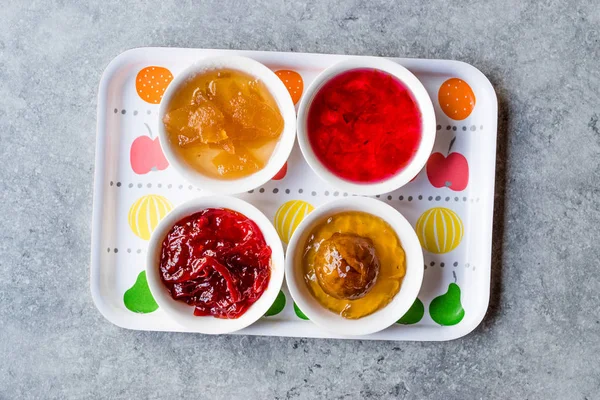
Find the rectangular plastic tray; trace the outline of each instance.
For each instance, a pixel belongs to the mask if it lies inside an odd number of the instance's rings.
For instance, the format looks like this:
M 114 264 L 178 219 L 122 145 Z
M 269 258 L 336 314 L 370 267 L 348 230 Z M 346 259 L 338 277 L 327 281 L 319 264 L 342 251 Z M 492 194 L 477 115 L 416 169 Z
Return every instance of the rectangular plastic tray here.
M 413 72 L 422 82 L 432 98 L 437 117 L 437 136 L 433 153 L 441 153 L 412 182 L 397 191 L 377 197 L 401 211 L 414 227 L 423 215 L 418 234 L 426 239 L 424 280 L 419 299 L 424 306 L 424 314 L 418 322 L 409 325 L 398 324 L 363 339 L 433 341 L 454 339 L 469 333 L 481 322 L 487 310 L 489 298 L 497 125 L 497 99 L 490 82 L 480 71 L 468 64 L 456 61 L 415 59 L 392 59 Z M 136 220 L 142 214 L 160 213 L 162 201 L 176 205 L 191 198 L 208 194 L 200 188 L 193 187 L 171 168 L 143 165 L 138 154 L 149 151 L 153 142 L 142 137 L 157 138 L 158 105 L 145 100 L 136 85 L 144 77 L 138 72 L 150 66 L 167 80 L 199 58 L 227 54 L 241 55 L 253 58 L 274 70 L 291 70 L 300 74 L 305 88 L 325 68 L 350 56 L 275 52 L 164 48 L 140 48 L 124 52 L 112 61 L 103 74 L 99 89 L 91 264 L 91 291 L 96 306 L 109 321 L 121 327 L 138 330 L 185 331 L 154 306 L 145 282 L 144 267 L 148 232 L 143 230 L 146 222 Z M 314 174 L 303 159 L 297 143 L 288 161 L 287 175 L 282 179 L 270 181 L 262 187 L 239 196 L 255 205 L 272 220 L 280 206 L 288 201 L 301 200 L 316 206 L 335 198 L 349 195 L 329 187 Z M 238 334 L 336 338 L 296 315 L 292 300 L 284 284 L 285 308 L 276 315 L 263 318 Z M 432 221 L 462 225 L 462 238 L 454 249 L 449 244 L 461 231 L 433 227 Z M 457 121 L 446 115 L 462 117 L 472 109 L 468 117 Z M 433 208 L 446 208 L 452 212 L 435 210 L 427 212 Z M 453 283 L 452 287 L 451 294 L 443 297 Z M 286 84 L 295 91 L 292 82 Z

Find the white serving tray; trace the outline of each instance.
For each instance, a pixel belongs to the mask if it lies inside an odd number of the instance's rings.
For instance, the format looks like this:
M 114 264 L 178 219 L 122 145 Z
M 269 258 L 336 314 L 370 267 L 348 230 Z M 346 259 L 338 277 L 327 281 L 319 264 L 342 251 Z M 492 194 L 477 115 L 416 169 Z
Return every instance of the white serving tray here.
M 300 74 L 305 88 L 323 68 L 351 56 L 275 52 L 166 48 L 140 48 L 127 51 L 115 58 L 104 71 L 99 89 L 91 263 L 91 292 L 96 306 L 107 319 L 120 327 L 139 330 L 187 331 L 154 306 L 143 278 L 148 229 L 169 203 L 175 206 L 191 198 L 209 194 L 201 188 L 193 187 L 169 167 L 160 167 L 160 152 L 153 154 L 151 139 L 133 142 L 144 136 L 157 137 L 158 105 L 141 99 L 149 93 L 139 80 L 153 71 L 160 72 L 165 83 L 198 58 L 229 54 L 251 57 L 275 70 L 291 70 Z M 449 149 L 464 156 L 468 163 L 468 186 L 459 192 L 451 188 L 466 175 L 461 170 L 459 156 L 436 168 L 432 174 L 447 180 L 449 187 L 434 187 L 425 169 L 410 183 L 397 191 L 377 197 L 401 211 L 415 228 L 420 216 L 424 214 L 420 230 L 427 240 L 429 250 L 451 250 L 439 255 L 424 249 L 425 275 L 419 298 L 424 306 L 424 316 L 417 322 L 409 325 L 399 324 L 361 339 L 435 341 L 458 338 L 472 331 L 483 319 L 489 302 L 497 124 L 497 99 L 490 82 L 480 71 L 468 64 L 456 61 L 413 59 L 392 59 L 410 70 L 422 81 L 433 101 L 437 120 L 437 135 L 434 151 L 446 156 Z M 292 200 L 303 200 L 315 207 L 334 198 L 348 195 L 329 187 L 310 170 L 296 144 L 288 162 L 288 171 L 283 179 L 270 181 L 262 187 L 239 196 L 255 205 L 273 220 L 280 205 Z M 343 338 L 326 332 L 296 315 L 291 298 L 284 284 L 285 307 L 280 313 L 263 318 L 238 334 L 306 337 Z M 458 284 L 464 317 L 457 310 L 455 285 L 451 295 L 436 301 L 432 318 L 430 311 L 431 301 L 447 292 L 450 284 Z M 435 237 L 430 232 L 436 213 L 427 211 L 435 206 L 453 210 L 458 218 L 447 212 L 438 213 Z M 460 234 L 461 220 L 464 234 L 455 248 L 448 244 Z M 468 113 L 467 108 L 473 111 L 461 121 L 448 117 Z M 455 224 L 455 230 L 444 230 L 443 223 Z M 465 81 L 472 90 L 474 102 L 465 86 Z M 137 202 L 141 198 L 148 195 L 156 195 Z M 146 74 L 137 75 L 147 67 Z

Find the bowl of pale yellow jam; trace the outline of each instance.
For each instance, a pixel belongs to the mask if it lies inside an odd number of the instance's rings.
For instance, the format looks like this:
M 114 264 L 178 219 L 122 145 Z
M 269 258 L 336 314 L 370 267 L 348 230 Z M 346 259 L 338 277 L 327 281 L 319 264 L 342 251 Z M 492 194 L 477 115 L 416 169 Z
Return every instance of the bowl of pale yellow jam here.
M 409 222 L 394 208 L 375 199 L 363 197 L 354 197 L 334 201 L 317 208 L 306 217 L 293 234 L 288 245 L 286 259 L 286 278 L 289 290 L 296 304 L 311 321 L 329 331 L 348 336 L 371 334 L 391 326 L 407 312 L 419 293 L 423 277 L 423 253 L 416 234 Z
M 239 193 L 253 189 L 267 182 L 282 168 L 290 154 L 294 143 L 296 130 L 296 117 L 294 105 L 285 86 L 275 73 L 264 65 L 250 58 L 237 56 L 207 57 L 197 61 L 176 76 L 163 95 L 159 111 L 159 135 L 161 146 L 169 163 L 183 176 L 198 187 L 213 193 L 224 194 Z

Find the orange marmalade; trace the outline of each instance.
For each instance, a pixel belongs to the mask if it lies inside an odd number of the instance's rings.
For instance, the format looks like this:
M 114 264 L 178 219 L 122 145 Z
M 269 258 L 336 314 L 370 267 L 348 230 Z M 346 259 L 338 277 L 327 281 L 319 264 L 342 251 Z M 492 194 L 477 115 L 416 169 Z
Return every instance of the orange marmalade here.
M 198 74 L 184 83 L 173 97 L 167 107 L 167 113 L 163 119 L 169 140 L 176 154 L 194 169 L 207 176 L 223 179 L 238 179 L 252 174 L 263 168 L 271 157 L 284 126 L 284 121 L 275 100 L 263 82 L 248 74 L 236 70 L 221 69 Z

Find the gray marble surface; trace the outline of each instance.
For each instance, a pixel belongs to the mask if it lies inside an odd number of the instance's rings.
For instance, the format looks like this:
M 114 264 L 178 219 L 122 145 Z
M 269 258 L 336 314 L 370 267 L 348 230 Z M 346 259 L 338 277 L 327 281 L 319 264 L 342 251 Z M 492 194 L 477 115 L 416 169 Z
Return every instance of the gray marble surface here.
M 431 1 L 233 1 L 195 2 L 170 0 L 159 2 L 106 0 L 100 1 L 2 1 L 0 16 L 0 294 L 0 398 L 205 398 L 210 399 L 283 398 L 524 399 L 600 399 L 600 225 L 600 7 L 597 0 L 563 2 L 555 0 Z M 97 86 L 103 68 L 120 52 L 139 45 L 270 50 L 459 59 L 475 65 L 493 81 L 500 103 L 500 121 L 491 306 L 483 323 L 468 337 L 445 343 L 407 343 L 193 335 L 128 331 L 113 326 L 101 316 L 92 303 L 89 288 L 89 260 Z

